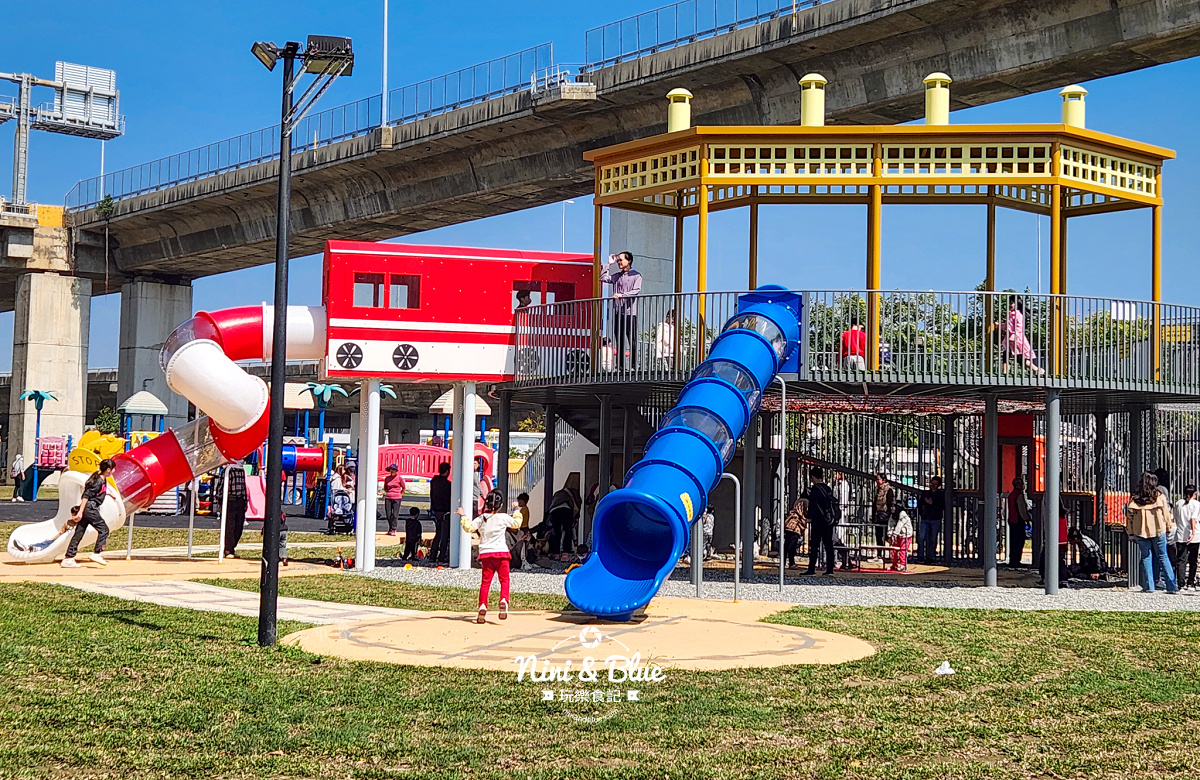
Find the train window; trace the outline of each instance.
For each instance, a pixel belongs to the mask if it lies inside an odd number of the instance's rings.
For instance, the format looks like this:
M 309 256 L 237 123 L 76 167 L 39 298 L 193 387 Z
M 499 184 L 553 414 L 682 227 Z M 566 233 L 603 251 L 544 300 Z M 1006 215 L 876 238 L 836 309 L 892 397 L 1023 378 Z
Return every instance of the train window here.
M 575 285 L 571 283 L 552 282 L 548 282 L 546 301 L 548 303 L 571 301 L 575 299 Z
M 541 286 L 539 282 L 531 281 L 515 281 L 513 285 L 512 309 L 514 312 L 518 309 L 524 308 L 528 306 L 536 306 L 542 304 Z
M 373 273 L 354 273 L 353 302 L 354 307 L 378 308 L 384 306 L 384 275 Z
M 417 309 L 420 305 L 420 277 L 415 275 L 398 275 L 394 274 L 390 276 L 389 308 L 396 309 Z

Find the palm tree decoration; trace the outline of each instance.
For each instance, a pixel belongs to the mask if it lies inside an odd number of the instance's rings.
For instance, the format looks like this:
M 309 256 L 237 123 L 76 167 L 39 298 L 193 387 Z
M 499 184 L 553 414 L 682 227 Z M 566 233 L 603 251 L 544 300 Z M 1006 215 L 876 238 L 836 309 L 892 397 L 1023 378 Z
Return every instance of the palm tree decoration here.
M 38 488 L 38 463 L 40 451 L 40 419 L 44 403 L 48 400 L 58 400 L 52 392 L 36 390 L 25 390 L 18 399 L 23 401 L 28 400 L 33 402 L 36 410 L 35 437 L 34 470 L 32 493 L 32 498 L 36 500 Z
M 340 394 L 344 397 L 348 397 L 347 391 L 338 384 L 328 384 L 316 382 L 307 382 L 304 391 L 312 395 L 319 409 L 319 441 L 324 441 L 325 410 L 334 394 Z
M 397 397 L 393 386 L 389 384 L 381 384 L 379 388 L 381 395 L 396 399 Z M 359 394 L 361 390 L 361 386 L 357 385 L 351 390 L 350 394 L 355 395 Z

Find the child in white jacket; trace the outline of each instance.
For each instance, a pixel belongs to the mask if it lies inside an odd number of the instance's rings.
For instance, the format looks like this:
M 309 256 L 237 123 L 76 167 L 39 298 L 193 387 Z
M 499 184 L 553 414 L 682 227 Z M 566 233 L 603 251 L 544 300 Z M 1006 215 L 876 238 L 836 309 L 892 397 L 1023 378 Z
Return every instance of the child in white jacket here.
M 901 509 L 896 512 L 895 520 L 889 533 L 891 545 L 897 549 L 893 551 L 891 570 L 896 571 L 907 571 L 907 558 L 914 533 L 913 525 L 910 516 Z
M 500 586 L 499 619 L 507 619 L 510 588 L 510 563 L 511 557 L 507 542 L 506 530 L 520 528 L 522 518 L 500 512 L 504 504 L 503 493 L 494 489 L 486 497 L 482 514 L 472 520 L 467 516 L 465 510 L 459 507 L 460 522 L 463 529 L 470 533 L 477 533 L 480 538 L 478 557 L 482 571 L 479 606 L 476 623 L 485 623 L 491 583 L 494 574 L 498 575 Z

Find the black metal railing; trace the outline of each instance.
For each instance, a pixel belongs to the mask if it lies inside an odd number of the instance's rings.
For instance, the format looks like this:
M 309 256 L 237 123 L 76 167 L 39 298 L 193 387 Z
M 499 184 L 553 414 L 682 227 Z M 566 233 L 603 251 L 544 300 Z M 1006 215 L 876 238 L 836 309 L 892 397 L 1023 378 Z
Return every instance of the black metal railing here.
M 1200 392 L 1200 308 L 1106 298 L 1013 293 L 883 291 L 804 291 L 800 378 L 804 380 L 855 384 L 863 382 L 1033 386 L 1086 386 L 1110 389 L 1168 389 Z M 531 307 L 517 312 L 516 382 L 520 385 L 622 382 L 682 382 L 688 378 L 727 319 L 737 311 L 737 291 L 643 296 L 635 301 L 592 299 Z

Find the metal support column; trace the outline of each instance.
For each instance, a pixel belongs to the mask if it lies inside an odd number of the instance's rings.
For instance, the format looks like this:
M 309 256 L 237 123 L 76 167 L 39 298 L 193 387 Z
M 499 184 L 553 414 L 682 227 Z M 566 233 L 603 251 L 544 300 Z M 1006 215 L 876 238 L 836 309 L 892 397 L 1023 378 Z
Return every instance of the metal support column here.
M 998 488 L 997 480 L 998 462 L 998 398 L 993 393 L 986 396 L 984 426 L 982 462 L 983 474 L 982 484 L 983 498 L 983 511 L 979 521 L 979 548 L 981 552 L 985 587 L 997 587 L 997 546 Z
M 545 440 L 543 446 L 544 456 L 543 509 L 544 514 L 549 509 L 555 489 L 556 430 L 557 424 L 557 407 L 553 404 L 547 404 L 544 408 L 544 413 L 546 429 Z
M 624 485 L 625 479 L 632 464 L 633 454 L 632 429 L 632 415 L 636 413 L 636 410 L 627 405 L 623 407 L 622 421 L 623 425 L 622 434 L 622 454 L 620 479 L 618 481 L 620 485 Z
M 364 455 L 367 449 L 368 427 L 368 380 L 362 380 L 360 384 L 356 456 L 358 463 L 358 477 L 355 490 L 355 568 L 362 571 L 367 554 L 367 535 L 374 532 L 374 521 L 367 523 L 366 497 L 368 484 Z
M 1094 506 L 1094 528 L 1093 539 L 1102 545 L 1103 539 L 1103 533 L 1107 520 L 1106 494 L 1108 477 L 1107 463 L 1108 431 L 1109 414 L 1102 404 L 1095 412 L 1094 476 L 1095 501 Z
M 744 435 L 741 520 L 742 526 L 741 532 L 742 550 L 735 550 L 735 555 L 740 555 L 741 576 L 749 580 L 754 574 L 754 560 L 753 547 L 756 523 L 755 511 L 757 502 L 757 464 L 760 417 L 756 416 L 750 422 Z
M 510 437 L 511 429 L 511 391 L 503 390 L 499 392 L 498 416 L 499 432 L 496 460 L 498 464 L 496 470 L 497 488 L 504 495 L 507 509 L 516 498 L 508 494 L 510 489 L 508 464 L 511 445 Z
M 612 483 L 612 423 L 613 411 L 612 396 L 603 395 L 598 397 L 600 402 L 599 431 L 599 450 L 598 477 L 599 487 L 597 500 L 604 497 L 607 493 Z
M 474 440 L 476 397 L 476 382 L 469 381 L 462 384 L 462 423 L 463 437 L 455 442 L 456 450 L 460 447 L 461 469 L 464 479 L 458 483 L 459 503 L 470 514 L 476 511 L 474 493 L 476 482 L 474 476 Z M 457 569 L 471 569 L 471 537 L 452 517 L 451 534 L 459 538 L 457 559 L 452 555 L 451 564 Z
M 749 208 L 749 272 L 748 277 L 749 289 L 754 291 L 758 286 L 758 259 L 759 237 L 759 204 L 757 198 L 758 187 L 754 187 Z
M 464 432 L 463 405 L 464 389 L 460 382 L 453 385 L 451 457 L 452 509 L 449 533 L 449 564 L 455 568 L 459 559 L 459 548 L 462 537 L 459 531 L 459 524 L 456 509 L 465 508 L 470 513 L 472 501 L 468 501 L 465 505 L 461 503 L 462 485 L 471 483 L 472 474 L 463 474 L 463 459 L 461 455 L 461 449 L 465 439 Z
M 942 471 L 945 500 L 942 534 L 943 560 L 946 565 L 950 565 L 953 561 L 953 551 L 954 499 L 955 479 L 954 468 L 956 457 L 955 416 L 945 416 L 943 420 L 943 446 Z
M 1129 482 L 1128 489 L 1131 495 L 1135 492 L 1138 483 L 1145 469 L 1144 434 L 1145 425 L 1143 408 L 1134 408 L 1129 413 Z M 1132 590 L 1143 586 L 1138 563 L 1140 557 L 1137 543 L 1131 537 L 1127 537 L 1127 546 L 1126 555 L 1128 578 L 1128 588 Z
M 360 451 L 358 469 L 358 485 L 366 485 L 365 500 L 365 519 L 366 533 L 364 539 L 364 556 L 358 567 L 361 571 L 368 572 L 375 568 L 378 497 L 377 489 L 379 464 L 380 408 L 381 382 L 378 378 L 364 381 L 364 393 L 367 397 L 367 408 L 365 418 L 365 435 Z
M 1046 389 L 1046 440 L 1044 513 L 1043 524 L 1046 541 L 1043 551 L 1044 565 L 1043 579 L 1045 595 L 1056 595 L 1059 591 L 1059 544 L 1060 526 L 1058 521 L 1060 501 L 1061 467 L 1061 432 L 1060 391 L 1056 389 Z
M 30 128 L 32 77 L 26 74 L 22 74 L 18 83 L 18 103 L 17 122 L 14 139 L 13 186 L 13 201 L 16 206 L 26 204 L 28 151 Z

